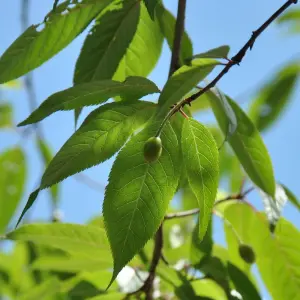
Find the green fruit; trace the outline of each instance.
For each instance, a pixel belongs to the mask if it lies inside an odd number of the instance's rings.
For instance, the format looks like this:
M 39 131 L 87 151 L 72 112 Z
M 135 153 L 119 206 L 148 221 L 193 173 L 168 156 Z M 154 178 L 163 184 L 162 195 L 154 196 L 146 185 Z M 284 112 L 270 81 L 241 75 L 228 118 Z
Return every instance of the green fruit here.
M 149 162 L 154 162 L 160 158 L 162 151 L 162 143 L 160 137 L 150 137 L 146 142 L 144 146 L 144 156 L 146 161 Z
M 253 264 L 255 261 L 256 260 L 255 253 L 252 247 L 246 244 L 240 244 L 239 247 L 239 253 L 242 259 L 249 264 Z

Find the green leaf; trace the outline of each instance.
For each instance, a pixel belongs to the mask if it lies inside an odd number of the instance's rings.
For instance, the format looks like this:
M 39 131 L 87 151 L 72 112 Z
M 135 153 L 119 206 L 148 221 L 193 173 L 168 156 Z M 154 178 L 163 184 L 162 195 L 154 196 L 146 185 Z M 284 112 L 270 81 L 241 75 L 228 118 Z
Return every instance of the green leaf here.
M 124 144 L 133 132 L 147 121 L 155 111 L 155 106 L 152 102 L 129 102 L 113 103 L 107 104 L 93 111 L 87 118 L 82 125 L 69 139 L 62 147 L 55 156 L 46 170 L 41 181 L 41 189 L 48 187 L 70 176 L 100 163 L 112 157 Z
M 4 232 L 6 228 L 14 214 L 21 200 L 25 184 L 26 169 L 25 158 L 22 148 L 15 147 L 7 150 L 0 155 L 0 233 Z
M 258 268 L 262 278 L 271 295 L 273 300 L 292 299 L 297 299 L 300 292 L 300 287 L 299 283 L 300 279 L 300 258 L 298 254 L 300 251 L 300 232 L 289 222 L 281 218 L 273 235 L 269 231 L 268 224 L 261 214 L 248 205 L 239 203 L 230 206 L 226 209 L 225 214 L 226 219 L 231 223 L 238 235 L 242 237 L 244 242 L 252 246 L 256 254 Z
M 47 167 L 52 159 L 53 157 L 51 150 L 45 141 L 46 140 L 43 140 L 38 137 L 37 140 L 37 144 L 41 155 L 45 166 Z M 56 205 L 57 207 L 58 199 L 58 185 L 55 185 L 51 187 L 50 191 L 52 202 L 55 208 Z
M 200 264 L 202 260 L 205 256 L 209 256 L 211 253 L 213 248 L 212 229 L 212 219 L 209 224 L 205 235 L 202 241 L 199 237 L 199 220 L 193 231 L 192 236 L 191 250 L 190 252 L 191 254 L 190 259 L 192 264 L 195 265 L 200 265 Z
M 228 273 L 233 283 L 235 288 L 241 295 L 243 300 L 261 300 L 261 298 L 255 286 L 254 285 L 245 273 L 237 267 L 229 262 L 228 263 Z
M 156 16 L 162 33 L 166 39 L 170 49 L 172 50 L 173 46 L 174 35 L 176 19 L 175 18 L 171 13 L 170 11 L 165 8 L 162 4 L 158 4 L 156 7 Z M 193 53 L 193 49 L 192 42 L 185 30 L 182 37 L 180 53 L 179 57 L 180 61 L 180 65 L 184 65 L 186 60 L 187 59 L 192 57 Z
M 32 25 L 12 44 L 0 58 L 0 84 L 19 77 L 38 67 L 48 60 L 64 48 L 86 28 L 89 24 L 112 0 L 83 0 L 73 8 L 69 8 L 65 14 L 56 14 L 51 16 L 51 21 L 44 23 L 42 23 L 43 29 L 39 30 L 39 25 Z
M 74 84 L 83 83 L 98 80 L 111 79 L 115 72 L 130 43 L 131 42 L 136 31 L 140 13 L 140 2 L 135 0 L 129 0 L 127 1 L 123 1 L 113 2 L 97 19 L 96 23 L 87 36 L 76 64 L 74 76 Z
M 57 295 L 59 293 L 60 289 L 60 284 L 59 280 L 55 277 L 52 277 L 47 280 L 36 286 L 30 289 L 30 291 L 24 293 L 18 298 L 21 300 L 28 300 L 53 299 L 52 297 Z
M 73 273 L 83 271 L 98 271 L 96 270 L 111 268 L 113 262 L 110 256 L 106 256 L 106 251 L 102 251 L 104 252 L 97 256 L 99 257 L 93 258 L 94 257 L 87 258 L 77 257 L 76 255 L 70 256 L 43 256 L 35 260 L 31 266 L 32 269 L 37 270 L 64 272 Z
M 113 79 L 117 80 L 122 81 L 129 76 L 140 76 L 147 77 L 153 69 L 158 61 L 162 50 L 163 38 L 159 28 L 159 25 L 150 18 L 145 5 L 141 3 L 140 16 L 136 32 L 126 52 L 121 61 L 115 74 L 114 75 Z
M 53 224 L 34 224 L 24 225 L 17 229 L 8 233 L 5 238 L 16 241 L 31 241 L 31 242 L 57 248 L 72 254 L 75 254 L 81 257 L 96 257 L 104 254 L 109 256 L 109 247 L 105 232 L 102 228 L 98 228 L 94 226 L 71 224 L 51 223 Z
M 117 157 L 109 176 L 109 183 L 106 189 L 103 210 L 104 217 L 106 228 L 112 251 L 114 260 L 114 270 L 111 282 L 115 279 L 120 270 L 124 267 L 155 233 L 162 221 L 169 203 L 176 191 L 180 173 L 179 147 L 176 135 L 171 126 L 167 124 L 162 132 L 161 136 L 163 148 L 162 154 L 156 163 L 147 163 L 143 155 L 143 149 L 145 141 L 156 133 L 160 123 L 158 123 L 146 128 L 131 139 L 121 151 Z
M 114 292 L 106 294 L 101 294 L 101 295 L 94 297 L 86 299 L 88 300 L 120 300 L 124 298 L 125 297 L 126 297 L 125 295 L 120 293 Z
M 249 177 L 258 187 L 271 196 L 275 195 L 275 182 L 272 165 L 268 152 L 258 131 L 255 126 L 249 118 L 243 111 L 234 101 L 227 97 L 229 103 L 236 116 L 238 126 L 235 132 L 229 137 L 228 141 L 242 165 L 245 171 Z M 211 101 L 212 108 L 220 127 L 226 136 L 227 130 L 228 118 L 221 107 L 220 107 L 216 101 Z
M 12 109 L 11 105 L 7 103 L 2 103 L 4 104 L 0 104 L 0 128 L 5 128 L 12 127 L 13 122 Z
M 296 64 L 293 64 L 286 66 L 277 74 L 262 88 L 257 97 L 250 107 L 249 115 L 260 132 L 270 127 L 280 116 L 284 111 L 288 104 L 291 99 L 292 94 L 297 81 L 298 75 L 300 72 L 300 67 Z
M 33 192 L 30 194 L 29 199 L 28 199 L 26 204 L 17 222 L 16 227 L 18 226 L 25 214 L 31 207 L 35 201 L 40 191 L 39 187 L 38 189 L 37 189 Z
M 100 104 L 117 95 L 121 95 L 127 99 L 137 99 L 145 95 L 159 92 L 159 90 L 153 82 L 143 77 L 129 77 L 124 82 L 120 82 L 109 80 L 97 81 L 78 85 L 54 94 L 44 101 L 25 121 L 21 122 L 18 126 L 28 125 L 42 120 L 56 111 L 65 110 L 71 110 L 77 108 L 99 104 Z
M 300 9 L 295 9 L 291 10 L 288 10 L 287 12 L 277 19 L 278 23 L 281 24 L 287 24 L 291 25 L 288 32 L 291 33 L 297 33 L 297 35 L 300 31 L 299 21 L 300 19 Z
M 280 184 L 276 184 L 276 189 L 274 198 L 261 191 L 261 194 L 266 214 L 268 220 L 270 224 L 274 229 L 276 225 L 281 216 L 283 208 L 286 203 L 288 199 L 284 189 Z
M 159 0 L 143 0 L 150 16 L 152 20 L 153 19 L 154 21 L 155 14 L 155 10 L 157 3 L 158 5 Z
M 287 196 L 289 201 L 297 208 L 300 210 L 300 203 L 298 199 L 296 197 L 284 184 L 280 184 L 283 188 Z
M 188 300 L 189 299 L 202 299 L 203 296 L 205 300 L 206 299 L 211 299 L 226 300 L 228 299 L 223 289 L 214 281 L 210 279 L 202 279 L 200 280 L 196 280 L 189 283 L 187 283 L 178 288 L 176 288 L 175 293 L 179 298 L 180 299 Z M 190 294 L 187 293 L 190 289 Z M 193 292 L 192 294 L 191 292 L 192 290 Z
M 229 53 L 230 47 L 226 45 L 218 47 L 209 50 L 205 52 L 192 56 L 192 59 L 199 58 L 211 58 L 220 59 L 227 58 Z
M 218 186 L 219 167 L 218 158 L 218 149 L 214 138 L 206 127 L 195 120 L 190 118 L 186 120 L 183 127 L 181 144 L 182 148 L 182 153 L 183 159 L 187 173 L 188 180 L 191 188 L 197 199 L 200 211 L 199 216 L 199 236 L 200 240 L 204 237 L 212 212 L 212 210 L 217 192 Z
M 209 59 L 199 59 L 191 61 L 191 66 L 184 66 L 177 70 L 167 82 L 164 87 L 159 98 L 159 102 L 160 107 L 159 112 L 159 116 L 163 116 L 169 111 L 170 107 L 179 101 L 192 89 L 210 73 L 218 63 L 217 61 Z

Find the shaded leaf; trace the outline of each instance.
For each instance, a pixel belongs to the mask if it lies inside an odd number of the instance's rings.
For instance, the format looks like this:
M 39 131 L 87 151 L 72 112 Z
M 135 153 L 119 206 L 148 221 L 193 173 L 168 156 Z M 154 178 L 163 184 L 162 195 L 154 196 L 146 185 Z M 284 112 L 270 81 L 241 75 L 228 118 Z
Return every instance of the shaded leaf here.
M 11 105 L 7 103 L 2 103 L 4 104 L 0 104 L 0 128 L 3 128 L 12 127 L 13 122 L 12 109 Z
M 119 153 L 110 173 L 109 179 L 109 183 L 106 189 L 103 208 L 103 212 L 106 228 L 112 251 L 114 260 L 114 271 L 111 283 L 120 271 L 134 256 L 156 232 L 163 218 L 168 206 L 169 202 L 174 195 L 178 184 L 180 168 L 179 161 L 178 141 L 176 135 L 171 126 L 167 124 L 163 131 L 161 136 L 163 148 L 162 154 L 157 162 L 153 163 L 147 163 L 144 158 L 143 153 L 144 142 L 150 137 L 154 136 L 157 131 L 159 124 L 155 124 L 145 129 L 132 138 Z
M 260 300 L 261 298 L 255 286 L 254 285 L 245 273 L 237 267 L 229 262 L 228 265 L 228 273 L 234 285 L 235 289 L 239 292 L 242 297 L 243 300 Z
M 195 120 L 191 119 L 185 120 L 183 128 L 182 137 L 182 151 L 183 159 L 187 173 L 188 180 L 191 188 L 197 199 L 200 211 L 199 216 L 199 236 L 200 240 L 204 237 L 212 212 L 212 210 L 217 192 L 218 186 L 219 167 L 218 158 L 218 149 L 214 138 L 206 127 Z
M 77 61 L 76 64 L 74 76 L 74 84 L 83 83 L 98 80 L 111 79 L 114 74 L 132 39 L 136 31 L 140 13 L 140 2 L 135 0 L 130 0 L 124 1 L 113 2 L 97 19 L 96 23 L 90 31 L 86 38 Z
M 184 66 L 177 70 L 167 82 L 164 87 L 159 98 L 159 103 L 158 101 L 160 107 L 159 112 L 159 116 L 164 116 L 169 111 L 170 107 L 179 101 L 192 89 L 210 73 L 218 63 L 217 61 L 209 59 L 198 59 L 192 61 L 190 66 Z
M 0 58 L 0 84 L 19 77 L 38 67 L 56 54 L 64 48 L 85 29 L 88 25 L 112 0 L 99 0 L 95 1 L 87 0 L 83 0 L 73 8 L 68 8 L 65 14 L 56 14 L 51 16 L 51 21 L 41 24 L 45 27 L 39 31 L 39 25 L 31 25 L 20 37 L 19 36 Z
M 275 182 L 272 165 L 268 152 L 258 131 L 255 126 L 249 118 L 239 106 L 234 101 L 227 97 L 228 102 L 230 105 L 236 116 L 238 125 L 236 131 L 229 137 L 228 141 L 250 179 L 260 188 L 269 195 L 273 196 L 275 193 Z M 216 101 L 211 101 L 212 108 L 220 127 L 226 136 L 228 125 L 228 117 L 220 107 Z
M 81 126 L 62 147 L 55 156 L 46 170 L 41 181 L 41 189 L 45 188 L 85 169 L 89 168 L 102 162 L 113 156 L 123 145 L 133 132 L 147 121 L 155 111 L 155 106 L 152 102 L 135 102 L 115 103 L 107 104 L 97 109 L 90 114 Z
M 121 95 L 121 96 L 131 100 L 134 99 L 139 98 L 145 95 L 159 92 L 159 90 L 153 82 L 143 77 L 129 77 L 124 82 L 120 82 L 109 80 L 97 81 L 78 85 L 54 94 L 45 100 L 25 121 L 21 122 L 18 126 L 28 125 L 42 120 L 56 111 L 65 110 L 69 110 L 85 106 L 100 104 L 117 95 Z
M 16 147 L 7 150 L 0 155 L 0 233 L 4 232 L 6 228 L 14 214 L 21 200 L 25 184 L 26 169 L 25 156 L 21 148 Z
M 156 7 L 156 16 L 162 33 L 166 39 L 170 49 L 172 52 L 174 36 L 176 19 L 171 13 L 170 11 L 165 8 L 162 4 L 158 4 Z M 179 59 L 180 65 L 184 65 L 186 60 L 187 59 L 192 57 L 193 53 L 193 49 L 192 42 L 186 31 L 184 31 L 182 38 Z
M 297 81 L 298 75 L 300 73 L 300 69 L 298 65 L 294 64 L 283 67 L 285 68 L 279 72 L 262 88 L 254 102 L 252 102 L 250 109 L 249 114 L 259 131 L 262 131 L 270 127 L 280 116 L 284 111 L 288 104 L 291 99 L 291 96 Z
M 227 58 L 229 53 L 230 47 L 226 45 L 218 47 L 209 50 L 205 52 L 192 56 L 192 59 L 199 58 L 211 58 L 220 59 Z
M 143 0 L 150 16 L 154 21 L 155 11 L 156 5 L 158 4 L 159 0 Z

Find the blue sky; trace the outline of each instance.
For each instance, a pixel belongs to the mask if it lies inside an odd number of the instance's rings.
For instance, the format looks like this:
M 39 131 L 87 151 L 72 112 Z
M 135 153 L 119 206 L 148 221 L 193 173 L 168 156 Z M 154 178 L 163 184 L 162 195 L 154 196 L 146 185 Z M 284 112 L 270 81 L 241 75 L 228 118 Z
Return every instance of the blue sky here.
M 261 0 L 245 1 L 229 0 L 225 1 L 213 0 L 208 1 L 188 0 L 187 9 L 186 28 L 193 41 L 195 54 L 225 44 L 231 46 L 231 56 L 245 43 L 251 33 L 255 29 L 285 1 L 279 0 Z M 285 34 L 287 30 L 274 24 L 259 38 L 252 51 L 248 53 L 240 67 L 234 67 L 220 82 L 219 87 L 239 103 L 245 103 L 259 83 L 269 78 L 277 67 L 293 58 L 300 56 L 300 35 L 291 37 Z M 299 119 L 300 105 L 299 100 L 300 92 L 299 83 L 292 100 L 285 112 L 273 128 L 264 135 L 264 139 L 272 159 L 277 179 L 286 184 L 296 195 L 300 197 L 300 189 L 298 171 L 300 167 L 299 151 L 300 143 Z M 53 93 L 71 86 L 74 66 L 87 30 L 65 49 L 52 59 L 33 72 L 35 87 L 39 104 Z M 101 213 L 103 193 L 92 189 L 70 177 L 60 185 L 60 192 L 61 202 L 59 206 L 63 212 L 65 221 L 80 223 L 84 222 L 92 216 Z M 55 153 L 73 132 L 74 128 L 73 116 L 72 112 L 59 112 L 51 116 L 41 123 L 47 141 Z M 20 17 L 20 1 L 3 1 L 0 12 L 0 56 L 21 32 Z M 28 180 L 23 204 L 27 200 L 27 196 L 36 186 L 43 170 L 41 161 L 33 142 L 29 140 L 22 144 L 26 150 L 28 161 Z M 2 92 L 3 97 L 14 104 L 14 116 L 17 123 L 29 115 L 28 98 L 23 90 Z M 170 52 L 165 44 L 162 55 L 157 66 L 150 77 L 161 88 L 167 77 L 170 58 Z M 30 23 L 36 24 L 42 21 L 45 14 L 51 9 L 53 0 L 31 0 Z M 49 202 L 48 191 L 40 193 L 37 203 L 31 213 L 32 217 L 40 219 L 49 218 Z M 104 186 L 107 182 L 108 172 L 113 160 L 84 172 L 89 176 Z M 20 142 L 18 135 L 12 132 L 0 132 L 0 150 Z M 300 222 L 295 209 L 288 205 L 284 208 L 284 215 L 299 227 Z M 165 5 L 175 14 L 177 1 L 169 0 L 165 1 Z M 258 197 L 254 195 L 250 198 L 257 207 L 262 207 Z M 216 234 L 216 238 L 223 242 L 223 238 L 220 234 Z M 216 224 L 217 228 L 221 229 L 220 224 Z

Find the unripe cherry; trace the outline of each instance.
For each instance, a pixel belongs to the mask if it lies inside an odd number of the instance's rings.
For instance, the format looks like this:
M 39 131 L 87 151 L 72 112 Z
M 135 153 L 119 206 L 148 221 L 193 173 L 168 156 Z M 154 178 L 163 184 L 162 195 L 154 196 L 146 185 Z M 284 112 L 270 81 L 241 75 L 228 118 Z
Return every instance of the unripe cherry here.
M 255 263 L 256 258 L 255 253 L 252 247 L 246 244 L 240 244 L 239 247 L 239 253 L 242 259 L 249 264 L 251 264 Z
M 144 156 L 146 161 L 149 162 L 154 162 L 158 160 L 161 155 L 162 151 L 162 143 L 160 137 L 151 137 L 145 142 L 144 147 Z

